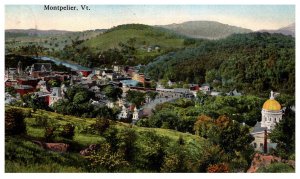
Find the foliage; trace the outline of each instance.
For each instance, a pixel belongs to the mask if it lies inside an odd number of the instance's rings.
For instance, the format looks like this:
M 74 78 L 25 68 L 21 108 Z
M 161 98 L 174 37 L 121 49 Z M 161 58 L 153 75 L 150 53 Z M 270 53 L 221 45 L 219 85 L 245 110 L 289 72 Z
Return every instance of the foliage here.
M 283 114 L 283 119 L 278 123 L 277 123 L 275 127 L 269 135 L 270 138 L 272 142 L 277 143 L 277 146 L 275 150 L 275 153 L 283 158 L 288 159 L 290 155 L 296 154 L 295 153 L 295 112 L 288 108 L 286 108 L 284 116 Z
M 151 170 L 159 172 L 161 167 L 163 163 L 162 157 L 163 158 L 165 154 L 164 149 L 167 145 L 169 141 L 169 139 L 158 135 L 154 132 L 150 131 L 147 131 L 142 134 L 144 140 L 143 142 L 144 144 L 142 149 L 138 151 L 137 156 L 139 156 L 136 160 L 138 167 L 143 168 L 147 168 Z
M 6 135 L 5 142 L 5 172 L 14 173 L 18 173 L 22 172 L 27 173 L 46 172 L 50 173 L 65 172 L 88 172 L 87 167 L 86 169 L 87 163 L 83 157 L 76 153 L 71 152 L 67 153 L 47 152 L 41 147 L 33 143 L 29 140 L 21 136 L 7 137 Z
M 132 103 L 138 107 L 136 108 L 139 108 L 145 100 L 145 93 L 139 92 L 140 91 L 129 90 L 128 92 L 127 90 L 126 100 Z
M 96 118 L 96 122 L 95 123 L 91 125 L 91 129 L 92 128 L 96 131 L 101 135 L 110 127 L 110 123 L 108 119 L 102 118 Z
M 22 134 L 26 133 L 26 125 L 24 121 L 25 116 L 23 114 L 22 110 L 18 109 L 10 108 L 5 110 L 5 135 L 13 135 Z
M 55 127 L 49 126 L 50 127 L 45 127 L 45 130 L 44 137 L 46 140 L 47 141 L 52 141 L 54 139 L 55 135 L 54 133 L 56 129 Z
M 153 79 L 157 80 L 162 79 L 173 79 L 176 81 L 183 81 L 189 83 L 201 83 L 214 81 L 215 79 L 220 81 L 216 87 L 223 92 L 227 92 L 236 89 L 245 93 L 263 93 L 275 89 L 282 93 L 295 94 L 295 37 L 278 34 L 260 33 L 256 32 L 247 34 L 235 34 L 223 39 L 212 41 L 204 41 L 195 48 L 188 48 L 164 55 L 157 58 L 147 65 L 144 73 L 148 75 Z
M 100 106 L 100 107 L 92 105 L 89 101 L 90 101 L 90 99 L 95 97 L 94 93 L 84 88 L 75 85 L 67 89 L 66 94 L 66 99 L 60 100 L 57 101 L 59 102 L 54 103 L 52 107 L 54 111 L 59 112 L 57 113 L 72 115 L 84 117 L 101 117 L 111 119 L 115 119 L 116 113 L 111 109 L 106 106 Z
M 44 114 L 40 115 L 37 115 L 35 118 L 35 126 L 42 127 L 47 127 L 48 125 L 48 116 Z
M 255 172 L 260 173 L 294 173 L 295 171 L 295 169 L 287 164 L 278 162 L 274 162 L 276 163 L 270 163 L 272 164 L 262 167 L 261 167 Z
M 121 88 L 116 88 L 110 85 L 106 86 L 103 90 L 104 94 L 110 99 L 114 102 L 118 100 L 117 99 L 122 97 L 122 93 L 123 93 Z
M 228 173 L 229 171 L 228 165 L 223 163 L 218 164 L 210 165 L 209 166 L 207 169 L 207 172 L 210 173 Z
M 122 169 L 124 167 L 129 166 L 129 164 L 124 158 L 124 153 L 121 152 L 123 151 L 117 151 L 115 152 L 111 150 L 111 148 L 110 144 L 106 143 L 105 143 L 101 145 L 100 150 L 96 151 L 92 151 L 91 155 L 84 157 L 90 161 L 90 167 L 95 170 L 97 171 L 97 169 L 100 165 L 100 167 L 104 167 L 106 170 L 111 172 Z
M 75 126 L 69 123 L 65 125 L 64 124 L 63 129 L 60 134 L 62 137 L 69 139 L 73 139 L 75 132 Z

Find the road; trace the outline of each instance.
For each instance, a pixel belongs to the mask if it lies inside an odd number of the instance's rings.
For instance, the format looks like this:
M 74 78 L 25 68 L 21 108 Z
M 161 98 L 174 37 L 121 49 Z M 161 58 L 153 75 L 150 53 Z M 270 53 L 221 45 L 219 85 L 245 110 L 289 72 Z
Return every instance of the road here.
M 143 110 L 143 115 L 151 115 L 152 113 L 152 109 L 154 109 L 157 104 L 159 104 L 167 102 L 173 101 L 183 96 L 183 95 L 175 93 L 169 92 L 159 92 L 159 93 L 156 98 L 156 99 L 147 103 L 142 106 Z

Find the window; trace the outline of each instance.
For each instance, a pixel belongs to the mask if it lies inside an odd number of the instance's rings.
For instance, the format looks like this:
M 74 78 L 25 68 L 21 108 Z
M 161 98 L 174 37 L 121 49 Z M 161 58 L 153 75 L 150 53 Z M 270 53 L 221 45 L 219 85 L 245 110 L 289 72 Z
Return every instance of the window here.
M 254 148 L 257 148 L 257 144 L 255 143 L 253 144 Z
M 260 148 L 263 148 L 263 143 L 260 143 Z

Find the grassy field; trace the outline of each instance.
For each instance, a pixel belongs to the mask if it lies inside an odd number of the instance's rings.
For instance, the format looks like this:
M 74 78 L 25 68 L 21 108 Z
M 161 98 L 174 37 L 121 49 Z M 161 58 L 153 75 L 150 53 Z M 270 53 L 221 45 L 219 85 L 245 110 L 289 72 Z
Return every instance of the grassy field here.
M 8 136 L 5 137 L 5 172 L 91 172 L 88 168 L 88 162 L 84 157 L 79 154 L 79 151 L 86 148 L 91 144 L 97 144 L 102 142 L 106 139 L 98 134 L 85 133 L 85 129 L 95 122 L 95 119 L 91 118 L 79 118 L 72 116 L 62 115 L 52 112 L 37 110 L 36 112 L 32 112 L 30 116 L 25 118 L 27 133 L 26 135 Z M 150 131 L 154 132 L 159 136 L 163 136 L 169 139 L 170 143 L 176 143 L 181 135 L 185 143 L 185 144 L 190 151 L 196 151 L 197 155 L 201 154 L 203 147 L 207 145 L 204 139 L 194 135 L 186 133 L 182 133 L 172 130 L 152 128 L 147 128 L 132 126 L 127 123 L 115 122 L 114 126 L 119 130 L 117 131 L 127 128 L 133 128 L 137 135 L 137 145 L 141 150 L 150 147 L 145 138 L 146 133 Z M 75 135 L 73 140 L 65 139 L 59 136 L 55 137 L 53 142 L 62 142 L 70 144 L 71 148 L 68 152 L 64 153 L 53 152 L 46 150 L 39 146 L 33 143 L 33 140 L 45 141 L 44 134 L 46 129 L 40 125 L 38 120 L 47 119 L 47 125 L 54 126 L 63 125 L 71 122 L 75 127 Z M 129 168 L 124 171 L 123 169 L 121 172 L 151 172 L 150 170 L 138 168 Z M 31 109 L 29 108 L 18 108 L 23 110 L 27 115 Z M 106 170 L 101 168 L 96 171 L 99 172 L 106 172 Z M 6 108 L 11 108 L 10 106 L 6 106 Z

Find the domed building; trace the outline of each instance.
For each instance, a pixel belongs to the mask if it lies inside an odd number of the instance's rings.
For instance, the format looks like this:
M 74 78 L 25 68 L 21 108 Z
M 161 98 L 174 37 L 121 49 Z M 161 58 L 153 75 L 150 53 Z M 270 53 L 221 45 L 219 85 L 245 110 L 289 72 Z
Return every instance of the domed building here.
M 252 131 L 251 134 L 255 139 L 252 143 L 253 145 L 255 150 L 266 153 L 270 152 L 271 149 L 275 149 L 277 144 L 275 143 L 271 143 L 270 139 L 268 139 L 268 135 L 275 127 L 277 122 L 278 124 L 282 119 L 283 112 L 282 111 L 280 103 L 276 100 L 275 101 L 274 93 L 275 92 L 271 91 L 270 98 L 263 104 L 261 113 L 262 115 L 261 122 L 257 122 Z
M 274 92 L 272 90 L 271 92 L 270 99 L 267 100 L 263 105 L 261 115 L 262 113 L 261 127 L 267 127 L 268 130 L 270 130 L 274 129 L 275 125 L 282 119 L 282 114 L 281 106 L 279 102 L 275 100 L 274 96 Z

